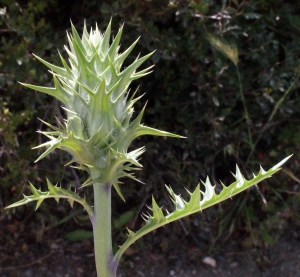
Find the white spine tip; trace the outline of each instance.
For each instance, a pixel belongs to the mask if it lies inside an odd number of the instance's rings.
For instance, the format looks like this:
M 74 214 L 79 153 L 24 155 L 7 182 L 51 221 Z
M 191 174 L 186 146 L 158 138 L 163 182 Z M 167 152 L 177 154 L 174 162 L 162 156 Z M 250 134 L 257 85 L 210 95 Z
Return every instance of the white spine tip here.
M 282 165 L 289 159 L 293 156 L 293 154 L 287 157 L 277 164 L 270 169 L 275 170 L 281 167 L 281 165 Z

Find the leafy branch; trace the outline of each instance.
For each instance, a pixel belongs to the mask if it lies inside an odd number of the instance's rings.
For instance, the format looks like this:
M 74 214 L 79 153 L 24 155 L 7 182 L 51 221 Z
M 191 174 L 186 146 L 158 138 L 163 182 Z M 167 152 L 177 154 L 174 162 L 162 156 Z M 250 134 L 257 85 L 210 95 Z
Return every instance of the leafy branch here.
M 187 203 L 180 195 L 175 194 L 171 187 L 167 186 L 166 187 L 174 205 L 174 211 L 165 215 L 161 207 L 158 206 L 153 196 L 152 199 L 152 208 L 150 208 L 152 215 L 144 215 L 143 217 L 146 223 L 141 229 L 136 232 L 134 232 L 128 229 L 128 237 L 124 244 L 119 249 L 115 256 L 114 260 L 117 263 L 126 249 L 138 239 L 148 233 L 158 228 L 177 220 L 203 210 L 207 208 L 223 201 L 249 188 L 270 177 L 278 171 L 280 170 L 281 165 L 285 163 L 291 156 L 289 156 L 267 171 L 265 171 L 261 166 L 259 173 L 250 180 L 246 180 L 243 176 L 238 166 L 236 166 L 236 173 L 234 176 L 236 181 L 228 186 L 226 186 L 222 183 L 223 190 L 217 195 L 208 177 L 205 182 L 202 182 L 205 188 L 204 192 L 200 190 L 200 183 L 192 193 L 188 191 L 190 195 L 190 199 Z
M 38 209 L 41 204 L 44 200 L 49 198 L 53 198 L 58 202 L 60 198 L 64 198 L 67 199 L 73 209 L 73 205 L 75 201 L 82 205 L 87 212 L 90 218 L 92 219 L 94 215 L 94 213 L 93 209 L 87 202 L 84 198 L 82 198 L 76 193 L 69 189 L 64 189 L 56 185 L 55 187 L 47 178 L 46 182 L 47 180 L 48 191 L 42 192 L 43 191 L 36 189 L 30 182 L 30 187 L 33 194 L 29 196 L 23 195 L 24 197 L 23 199 L 17 202 L 6 207 L 5 209 L 14 208 L 23 205 L 28 204 L 28 203 L 33 201 L 37 201 L 36 206 L 36 210 Z

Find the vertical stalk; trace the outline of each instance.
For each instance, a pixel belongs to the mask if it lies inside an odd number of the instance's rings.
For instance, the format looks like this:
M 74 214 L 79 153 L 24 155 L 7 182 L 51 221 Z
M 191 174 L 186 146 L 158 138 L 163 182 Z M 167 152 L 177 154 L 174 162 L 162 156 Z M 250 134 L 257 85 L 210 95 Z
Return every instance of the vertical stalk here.
M 251 150 L 251 151 L 255 150 L 253 148 L 254 146 L 252 140 L 252 136 L 250 128 L 250 124 L 251 124 L 250 118 L 246 104 L 245 98 L 244 95 L 243 88 L 241 80 L 241 78 L 238 65 L 236 65 L 236 70 L 238 78 L 240 94 L 242 99 L 246 121 L 248 133 L 248 137 Z
M 265 124 L 261 130 L 258 137 L 257 138 L 252 149 L 252 150 L 249 155 L 247 161 L 248 162 L 253 154 L 255 148 L 257 144 L 260 140 L 263 134 L 267 129 L 268 128 L 270 123 L 277 112 L 280 106 L 284 101 L 287 96 L 294 87 L 300 77 L 300 73 L 299 71 L 295 79 L 288 88 L 283 95 L 276 103 L 274 107 L 270 116 Z
M 93 187 L 94 189 L 94 217 L 92 221 L 93 226 L 94 244 L 96 265 L 97 277 L 116 277 L 116 269 L 112 262 L 113 258 L 112 246 L 111 223 L 111 191 L 112 183 L 94 183 Z M 94 180 L 100 176 L 99 172 L 92 171 L 92 177 Z

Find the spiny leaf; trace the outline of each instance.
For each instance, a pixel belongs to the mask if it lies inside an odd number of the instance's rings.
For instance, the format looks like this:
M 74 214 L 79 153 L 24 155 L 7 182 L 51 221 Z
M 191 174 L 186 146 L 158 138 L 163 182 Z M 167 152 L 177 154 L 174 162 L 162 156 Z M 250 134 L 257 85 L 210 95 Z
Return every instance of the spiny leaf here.
M 46 61 L 34 54 L 33 54 L 35 57 L 36 58 L 45 65 L 53 71 L 58 74 L 64 77 L 68 77 L 66 69 L 61 67 L 56 66 Z
M 103 36 L 103 38 L 101 44 L 101 48 L 105 50 L 106 53 L 109 49 L 109 43 L 111 31 L 111 19 L 110 21 Z
M 240 171 L 239 167 L 236 165 L 236 172 L 235 176 L 233 173 L 233 175 L 236 179 L 238 183 L 237 186 L 240 187 L 243 185 L 245 180 L 243 176 Z M 262 170 L 262 167 L 261 168 Z
M 114 187 L 121 199 L 125 202 L 126 202 L 124 197 L 122 193 L 118 184 L 119 183 L 117 183 L 113 184 Z
M 210 179 L 209 181 L 209 176 L 208 178 L 207 176 L 205 184 L 203 181 L 202 183 L 205 187 L 205 192 L 200 191 L 202 192 L 201 193 L 203 197 L 201 201 L 200 200 L 200 205 L 208 200 L 209 200 L 214 196 L 215 192 L 214 188 L 211 184 Z
M 44 199 L 40 198 L 37 202 L 35 210 L 37 210 L 42 202 L 43 202 Z
M 147 126 L 141 125 L 137 132 L 136 136 L 147 135 L 162 136 L 178 138 L 185 138 L 185 137 L 175 134 L 169 132 L 163 131 L 153 128 Z
M 74 199 L 70 199 L 70 197 L 68 200 L 70 204 L 71 208 L 73 208 L 74 203 Z
M 135 73 L 135 72 L 137 68 L 153 54 L 153 52 L 150 53 L 136 60 L 130 65 L 120 73 L 118 77 L 122 79 L 121 80 L 117 88 L 117 91 L 115 92 L 117 95 L 126 89 L 131 81 L 135 78 L 131 76 Z
M 39 119 L 40 121 L 52 129 L 60 133 L 66 130 L 64 129 L 66 128 L 62 129 L 58 128 L 55 126 L 49 123 L 44 121 L 41 119 Z M 59 124 L 62 126 L 63 126 L 61 123 Z
M 132 237 L 132 239 L 135 235 L 135 233 L 129 229 L 127 228 L 128 233 L 128 237 Z
M 32 184 L 33 183 L 30 183 L 30 187 L 32 192 L 34 196 L 38 197 L 39 196 L 41 191 L 37 190 Z
M 74 25 L 71 22 L 72 35 L 73 41 L 71 41 L 77 43 L 78 46 L 82 49 L 84 49 L 84 47 L 76 29 Z M 73 43 L 72 45 L 74 46 Z
M 162 210 L 163 209 L 159 207 L 156 202 L 153 196 L 152 197 L 152 206 L 151 210 L 153 214 L 153 216 L 148 218 L 150 219 L 148 220 L 155 221 L 157 225 L 158 224 L 164 220 L 164 215 Z
M 53 151 L 57 148 L 60 142 L 61 141 L 56 140 L 52 140 L 50 141 L 33 148 L 34 149 L 46 146 L 47 146 L 51 145 L 50 146 L 45 152 L 43 152 L 35 162 L 37 162 L 42 159 Z
M 80 187 L 81 188 L 92 185 L 95 183 L 101 182 L 101 177 L 94 179 L 93 180 L 90 176 Z
M 19 83 L 22 85 L 31 89 L 38 91 L 43 92 L 49 95 L 53 96 L 65 104 L 66 104 L 69 98 L 67 94 L 64 92 L 63 92 L 56 88 L 52 88 L 39 86 L 31 85 L 32 84 Z
M 81 204 L 91 217 L 93 215 L 93 211 L 92 207 L 88 204 L 84 198 L 82 198 L 76 193 L 70 190 L 61 188 L 62 187 L 54 186 L 47 178 L 47 184 L 49 191 L 41 192 L 43 191 L 36 189 L 30 182 L 30 187 L 33 194 L 34 195 L 28 196 L 24 195 L 24 199 L 17 202 L 6 207 L 4 208 L 7 209 L 12 208 L 27 204 L 28 203 L 33 201 L 37 201 L 36 207 L 36 211 L 38 209 L 41 204 L 44 200 L 49 198 L 53 198 L 57 201 L 61 198 L 69 199 L 68 200 L 71 206 L 72 206 L 75 201 Z
M 119 45 L 120 40 L 122 35 L 123 27 L 123 25 L 122 25 L 113 41 L 110 47 L 108 52 L 108 56 L 112 58 L 115 58 Z
M 127 51 L 125 51 L 117 57 L 116 62 L 117 66 L 118 64 L 118 69 L 120 69 L 124 61 L 131 52 L 139 40 L 139 37 L 137 40 L 132 43 L 130 47 L 125 50 Z
M 260 170 L 257 176 L 250 180 L 246 180 L 241 173 L 238 167 L 236 167 L 236 174 L 234 175 L 237 180 L 227 187 L 223 185 L 223 189 L 218 195 L 211 184 L 207 176 L 206 183 L 202 182 L 205 188 L 204 192 L 200 191 L 200 186 L 198 185 L 193 192 L 189 192 L 190 196 L 189 201 L 183 200 L 181 196 L 175 194 L 171 187 L 166 187 L 169 194 L 174 203 L 174 211 L 165 215 L 164 215 L 161 207 L 160 209 L 153 197 L 152 198 L 152 215 L 144 215 L 146 223 L 141 229 L 136 232 L 130 232 L 128 238 L 116 254 L 114 259 L 119 261 L 121 256 L 127 248 L 139 238 L 148 233 L 171 222 L 185 217 L 214 205 L 234 196 L 235 195 L 260 182 L 265 179 L 270 177 L 279 170 L 281 165 L 287 161 L 292 156 L 289 156 L 267 171 Z M 200 198 L 202 193 L 202 199 Z
M 198 184 L 194 192 L 195 193 L 190 193 L 189 191 L 190 197 L 190 201 L 186 204 L 186 208 L 191 211 L 198 210 L 198 206 L 200 202 L 201 197 L 200 190 L 200 185 Z

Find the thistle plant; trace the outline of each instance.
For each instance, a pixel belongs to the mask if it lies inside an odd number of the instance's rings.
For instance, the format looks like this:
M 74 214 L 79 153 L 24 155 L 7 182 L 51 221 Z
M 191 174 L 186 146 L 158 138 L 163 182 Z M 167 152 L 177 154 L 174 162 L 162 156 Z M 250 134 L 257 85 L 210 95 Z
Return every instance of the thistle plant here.
M 101 33 L 97 27 L 88 32 L 85 25 L 81 38 L 72 24 L 72 34 L 67 34 L 69 47 L 65 47 L 68 57 L 68 62 L 60 55 L 62 67 L 53 65 L 36 56 L 38 60 L 48 67 L 53 76 L 54 87 L 50 88 L 27 84 L 23 85 L 34 90 L 42 92 L 55 97 L 62 103 L 67 118 L 55 126 L 43 121 L 50 131 L 39 131 L 49 140 L 35 148 L 46 147 L 46 151 L 36 160 L 39 161 L 57 148 L 68 152 L 72 158 L 68 164 L 76 164 L 76 168 L 88 172 L 89 178 L 83 183 L 82 187 L 92 186 L 94 191 L 94 203 L 89 203 L 75 192 L 53 184 L 47 179 L 48 191 L 41 191 L 30 184 L 32 195 L 23 197 L 24 199 L 7 207 L 12 208 L 37 200 L 36 210 L 46 198 L 58 199 L 63 198 L 68 200 L 71 206 L 76 202 L 82 205 L 88 214 L 93 227 L 96 268 L 98 277 L 115 277 L 120 258 L 126 249 L 139 238 L 152 231 L 169 223 L 207 208 L 231 197 L 269 177 L 278 171 L 289 156 L 267 171 L 260 169 L 259 173 L 250 180 L 246 180 L 236 166 L 235 180 L 229 187 L 222 184 L 223 189 L 219 194 L 215 193 L 214 187 L 208 177 L 202 184 L 205 191 L 200 191 L 200 183 L 193 192 L 189 192 L 190 197 L 188 201 L 175 194 L 171 187 L 166 188 L 174 204 L 174 209 L 170 212 L 163 211 L 152 196 L 152 204 L 148 214 L 143 216 L 145 224 L 141 229 L 136 231 L 128 230 L 128 238 L 119 248 L 117 252 L 113 254 L 111 234 L 111 191 L 112 185 L 123 200 L 125 200 L 119 185 L 121 178 L 128 177 L 137 180 L 134 172 L 142 167 L 139 161 L 139 156 L 145 151 L 144 147 L 129 151 L 129 146 L 134 139 L 143 135 L 167 136 L 177 138 L 183 138 L 182 136 L 148 127 L 142 124 L 143 108 L 133 120 L 134 104 L 142 97 L 135 97 L 135 93 L 130 94 L 129 86 L 132 81 L 140 78 L 150 73 L 153 66 L 137 71 L 138 69 L 153 53 L 137 58 L 126 68 L 122 67 L 124 61 L 132 51 L 138 40 L 136 40 L 125 52 L 119 53 L 119 45 L 123 28 L 122 26 L 110 44 L 111 28 L 110 22 L 105 32 Z

